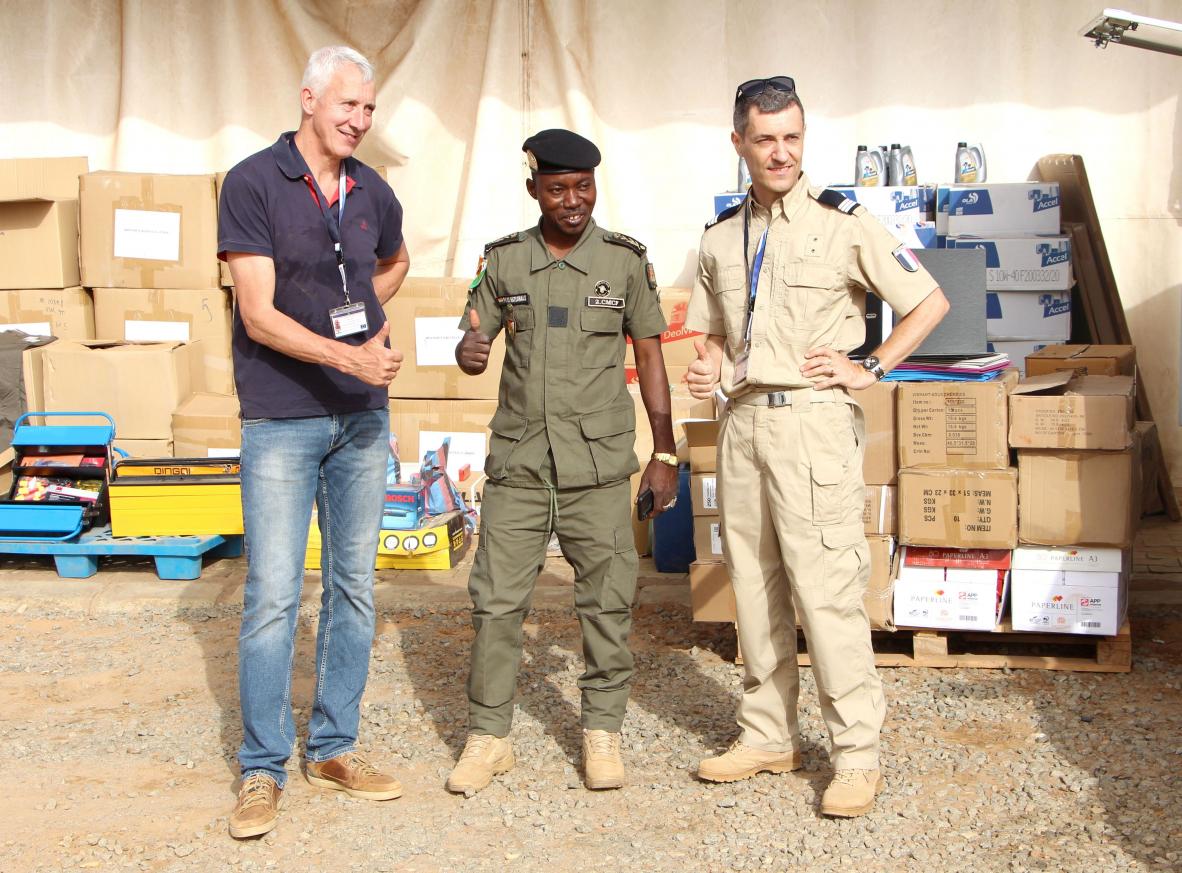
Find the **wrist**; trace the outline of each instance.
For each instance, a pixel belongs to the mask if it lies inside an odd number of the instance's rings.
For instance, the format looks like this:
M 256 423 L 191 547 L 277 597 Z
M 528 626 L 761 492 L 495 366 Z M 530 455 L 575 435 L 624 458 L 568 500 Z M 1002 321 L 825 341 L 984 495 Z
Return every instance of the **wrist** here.
M 651 456 L 651 460 L 656 461 L 673 468 L 677 468 L 679 464 L 676 454 L 667 452 L 653 452 Z

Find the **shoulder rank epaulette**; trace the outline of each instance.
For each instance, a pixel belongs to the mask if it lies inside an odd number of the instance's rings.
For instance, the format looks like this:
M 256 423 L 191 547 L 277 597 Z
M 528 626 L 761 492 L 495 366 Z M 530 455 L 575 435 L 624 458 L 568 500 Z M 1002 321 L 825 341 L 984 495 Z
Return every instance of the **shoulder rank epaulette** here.
M 631 249 L 638 255 L 644 255 L 647 251 L 646 246 L 634 238 L 622 233 L 612 232 L 607 232 L 604 236 L 605 241 Z
M 510 243 L 522 241 L 525 235 L 521 232 L 514 232 L 492 241 L 486 244 L 484 248 L 485 255 L 493 249 Z
M 826 188 L 817 195 L 817 200 L 826 205 L 834 208 L 844 213 L 852 215 L 862 205 L 848 198 L 835 189 Z
M 705 226 L 705 230 L 739 213 L 742 209 L 746 200 L 742 198 L 739 202 L 727 208 L 720 212 L 710 221 Z

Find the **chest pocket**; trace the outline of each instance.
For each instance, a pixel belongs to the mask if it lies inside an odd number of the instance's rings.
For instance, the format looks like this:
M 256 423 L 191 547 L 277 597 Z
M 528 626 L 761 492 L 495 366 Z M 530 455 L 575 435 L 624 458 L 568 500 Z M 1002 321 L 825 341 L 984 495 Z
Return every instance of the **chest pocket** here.
M 608 368 L 620 365 L 623 357 L 623 309 L 614 309 L 584 306 L 580 313 L 581 342 L 583 347 L 580 357 L 583 368 Z
M 502 309 L 502 325 L 505 342 L 507 363 L 519 369 L 528 369 L 534 333 L 535 318 L 533 309 L 528 306 L 516 306 L 510 311 L 507 306 Z M 514 326 L 512 335 L 509 328 L 510 320 Z
M 786 334 L 811 337 L 817 329 L 844 316 L 848 302 L 838 269 L 832 265 L 821 263 L 797 262 L 776 273 L 774 315 L 777 327 Z
M 713 290 L 722 313 L 729 342 L 736 347 L 742 344 L 746 326 L 747 305 L 748 295 L 746 285 L 746 268 L 741 264 L 723 267 L 721 287 L 715 286 Z

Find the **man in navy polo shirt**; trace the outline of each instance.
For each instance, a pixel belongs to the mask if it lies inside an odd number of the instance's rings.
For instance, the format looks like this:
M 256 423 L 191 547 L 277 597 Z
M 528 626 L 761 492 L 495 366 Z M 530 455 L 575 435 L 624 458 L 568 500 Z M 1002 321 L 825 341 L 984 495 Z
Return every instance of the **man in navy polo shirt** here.
M 373 66 L 352 48 L 330 47 L 313 52 L 302 79 L 300 127 L 230 170 L 222 187 L 218 253 L 228 260 L 236 291 L 233 342 L 235 377 L 242 413 L 242 494 L 248 564 L 239 647 L 239 680 L 244 739 L 238 755 L 243 779 L 228 830 L 236 838 L 260 835 L 274 828 L 296 734 L 290 695 L 295 636 L 311 507 L 315 502 L 322 541 L 322 599 L 316 645 L 316 682 L 305 750 L 307 781 L 369 800 L 391 799 L 402 794 L 398 780 L 375 769 L 356 747 L 360 700 L 365 688 L 374 627 L 373 576 L 384 494 L 388 444 L 387 385 L 397 374 L 403 354 L 388 347 L 389 326 L 380 307 L 395 294 L 410 266 L 402 231 L 402 209 L 388 184 L 351 155 L 371 125 L 375 94 Z

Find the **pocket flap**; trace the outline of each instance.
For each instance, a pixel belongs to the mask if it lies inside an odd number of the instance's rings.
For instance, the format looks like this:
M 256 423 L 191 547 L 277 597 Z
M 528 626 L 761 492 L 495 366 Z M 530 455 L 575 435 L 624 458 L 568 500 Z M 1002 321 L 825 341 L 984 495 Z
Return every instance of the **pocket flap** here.
M 489 430 L 501 436 L 518 441 L 523 435 L 528 425 L 528 420 L 522 417 L 502 409 L 498 409 L 489 424 Z
M 534 328 L 534 310 L 529 307 L 515 307 L 511 313 L 506 309 L 504 312 L 504 318 L 506 322 L 511 318 L 513 321 L 517 330 L 529 330 Z
M 580 424 L 583 435 L 589 439 L 599 439 L 604 437 L 617 435 L 633 431 L 635 426 L 634 411 L 631 405 L 615 407 L 584 415 L 580 420 Z
M 584 307 L 581 313 L 580 320 L 581 328 L 585 331 L 597 333 L 610 333 L 617 334 L 622 332 L 623 318 L 623 310 L 615 310 L 606 308 Z
M 845 470 L 842 464 L 835 460 L 823 460 L 813 462 L 810 472 L 814 483 L 821 485 L 835 485 L 840 483 L 845 475 Z
M 746 284 L 746 270 L 744 266 L 740 265 L 730 265 L 725 268 L 723 274 L 723 285 L 722 289 L 715 289 L 716 291 L 721 290 L 731 291 L 744 289 Z
M 834 267 L 822 264 L 801 263 L 799 267 L 796 284 L 800 286 L 831 289 L 836 284 L 837 272 Z
M 865 537 L 864 528 L 861 522 L 853 524 L 838 525 L 822 527 L 821 532 L 823 543 L 826 548 L 835 549 L 845 548 L 856 545 L 863 541 Z

